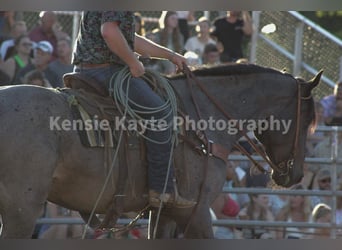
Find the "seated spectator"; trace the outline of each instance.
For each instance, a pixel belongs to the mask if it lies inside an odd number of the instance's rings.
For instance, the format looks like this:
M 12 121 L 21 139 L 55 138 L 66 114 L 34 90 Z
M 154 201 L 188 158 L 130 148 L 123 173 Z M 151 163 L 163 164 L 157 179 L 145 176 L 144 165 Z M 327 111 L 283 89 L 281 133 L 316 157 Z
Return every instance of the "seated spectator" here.
M 303 162 L 303 177 L 300 183 L 302 183 L 306 188 L 311 190 L 313 187 L 316 171 L 312 171 L 309 167 L 309 164 L 305 162 Z
M 29 72 L 33 70 L 38 70 L 43 73 L 44 76 L 49 82 L 53 87 L 62 87 L 64 86 L 59 83 L 59 79 L 57 74 L 49 68 L 49 63 L 52 55 L 53 49 L 52 45 L 47 41 L 42 41 L 38 43 L 34 49 L 34 55 L 33 62 L 29 64 L 19 71 L 15 80 L 14 79 L 14 83 L 19 84 L 25 83 L 24 82 L 24 76 Z
M 300 195 L 289 195 L 288 201 L 285 205 L 280 211 L 276 217 L 276 221 L 295 222 L 311 222 L 311 211 L 310 200 L 308 196 Z M 284 229 L 279 228 L 276 234 L 276 239 L 301 239 L 310 238 L 309 234 L 310 230 L 307 228 L 302 228 L 289 226 L 282 228 Z M 305 190 L 306 188 L 301 184 L 297 184 L 292 187 L 292 189 L 297 190 Z
M 237 215 L 240 210 L 239 200 L 238 195 L 234 194 L 230 194 L 222 192 L 217 197 L 214 201 L 211 206 L 216 219 L 234 219 Z M 226 182 L 225 186 L 232 187 L 235 182 L 235 186 L 240 186 L 239 180 L 242 180 L 244 176 L 243 174 L 245 172 L 241 170 L 243 173 L 240 173 L 240 171 L 235 168 L 239 167 L 234 164 L 236 162 L 229 161 L 226 167 Z M 215 233 L 214 237 L 220 239 L 232 239 L 234 236 L 233 232 L 235 228 L 226 226 L 217 226 L 215 229 Z M 247 199 L 246 203 L 249 201 Z M 236 176 L 239 175 L 239 177 Z
M 58 84 L 63 87 L 63 76 L 64 74 L 69 72 L 73 72 L 73 65 L 71 64 L 72 44 L 71 39 L 69 38 L 62 38 L 58 40 L 57 45 L 57 55 L 58 55 L 57 59 L 51 62 L 50 61 L 49 67 L 51 71 L 55 72 L 58 76 Z
M 331 126 L 335 125 L 337 126 L 342 125 L 342 81 L 340 81 L 336 83 L 333 94 L 325 97 L 321 100 L 321 103 L 324 109 L 323 114 L 324 123 L 327 125 Z
M 217 219 L 235 219 L 238 214 L 240 210 L 239 204 L 234 200 L 232 199 L 228 193 L 220 193 L 216 199 L 214 201 L 211 206 L 212 209 L 215 215 L 216 220 Z M 234 237 L 234 227 L 232 226 L 216 226 L 215 231 L 214 237 L 217 239 L 233 239 Z
M 0 55 L 2 60 L 5 61 L 9 58 L 14 55 L 15 51 L 15 39 L 27 33 L 27 27 L 25 22 L 23 21 L 16 21 L 13 25 L 11 29 L 11 38 L 10 38 L 6 40 L 1 43 L 0 50 Z
M 331 158 L 334 149 L 333 148 L 334 142 L 332 134 L 328 136 L 327 136 L 315 146 L 313 152 L 313 156 L 316 158 Z M 338 161 L 342 160 L 342 132 L 338 132 L 337 142 L 337 159 Z M 321 168 L 325 167 L 327 168 L 331 167 L 331 164 L 327 163 L 328 164 L 322 164 L 318 165 L 316 164 L 313 166 L 310 165 L 311 170 L 315 172 L 316 172 Z M 340 167 L 340 163 L 338 163 L 337 172 L 338 176 L 342 176 L 342 168 Z
M 220 60 L 220 53 L 216 45 L 209 43 L 204 47 L 202 59 L 202 63 L 206 65 L 217 65 L 221 63 Z
M 183 54 L 184 49 L 183 47 L 184 39 L 182 35 L 179 30 L 177 13 L 173 11 L 166 11 L 168 12 L 163 12 L 160 18 L 160 29 L 155 31 L 153 35 L 155 39 L 154 42 L 161 45 L 166 47 L 178 53 Z M 158 60 L 159 71 L 165 74 L 173 74 L 176 72 L 176 68 L 174 64 L 167 60 Z
M 6 72 L 9 77 L 9 81 L 6 85 L 11 85 L 16 77 L 16 76 L 20 70 L 26 66 L 30 61 L 31 60 L 30 55 L 33 46 L 32 42 L 28 36 L 26 35 L 21 35 L 15 39 L 15 48 L 16 54 L 6 60 L 3 64 L 0 64 L 0 69 L 1 69 L 5 72 Z
M 41 71 L 37 70 L 31 70 L 33 71 L 29 71 L 24 77 L 23 82 L 24 84 L 33 85 L 34 85 L 38 86 L 51 88 L 52 87 L 48 80 L 46 79 Z
M 331 223 L 332 216 L 332 212 L 331 207 L 323 203 L 318 203 L 314 208 L 312 212 L 312 221 L 316 223 Z M 329 239 L 331 234 L 331 229 L 329 228 L 325 228 L 321 227 L 323 228 L 314 228 L 313 231 L 313 237 L 311 238 L 318 239 Z
M 14 26 L 15 21 L 17 21 L 21 19 L 21 15 L 18 19 L 18 15 L 17 14 L 21 12 L 7 11 L 0 11 L 0 45 L 4 40 L 11 39 L 12 37 L 12 33 L 11 35 L 13 24 Z
M 260 171 L 256 166 L 252 166 L 245 172 L 247 173 L 246 178 L 246 187 L 266 187 L 269 185 L 270 181 L 271 180 L 269 175 L 261 172 Z M 270 168 L 269 165 L 264 162 L 259 162 L 260 165 L 267 170 L 268 169 Z
M 202 59 L 204 49 L 207 44 L 216 44 L 216 42 L 210 37 L 210 33 L 209 31 L 210 27 L 210 23 L 208 19 L 205 17 L 201 17 L 198 21 L 198 23 L 196 27 L 197 35 L 189 38 L 186 42 L 184 47 L 186 51 L 190 51 L 196 53 L 200 59 L 201 57 Z
M 269 202 L 269 196 L 266 194 L 250 194 L 250 201 L 247 206 L 241 209 L 238 215 L 239 219 L 246 220 L 255 220 L 271 222 L 274 221 L 274 217 L 268 206 Z M 236 231 L 236 237 L 242 239 L 275 239 L 275 232 L 269 228 L 262 226 L 246 226 L 241 229 Z
M 321 168 L 317 173 L 314 179 L 313 185 L 313 189 L 316 190 L 327 191 L 331 191 L 331 172 L 329 168 Z M 317 195 L 311 197 L 311 207 L 313 208 L 318 204 L 320 203 L 324 203 L 330 206 L 331 206 L 331 197 L 329 196 L 321 196 Z
M 226 182 L 223 186 L 233 190 L 236 187 L 246 187 L 246 178 L 250 174 L 246 173 L 246 169 L 250 166 L 248 161 L 238 160 L 229 160 L 228 162 L 231 169 L 227 172 Z M 230 196 L 233 200 L 237 201 L 240 207 L 244 207 L 249 201 L 249 197 L 248 194 L 240 193 L 242 194 L 233 193 L 233 191 L 230 195 Z M 240 156 L 244 155 L 239 151 L 239 149 L 234 146 L 231 150 L 230 156 Z M 243 147 L 246 151 L 251 153 L 250 149 L 247 145 L 242 143 L 243 142 L 239 142 L 239 145 Z
M 68 37 L 68 35 L 64 32 L 63 32 L 61 27 L 58 23 L 56 14 L 52 11 L 43 11 L 39 13 L 40 21 L 39 25 L 32 29 L 29 33 L 29 35 L 32 41 L 37 42 L 43 41 L 47 41 L 51 44 L 53 48 L 53 52 L 52 56 L 50 60 L 54 60 L 58 57 L 57 52 L 57 43 L 58 39 Z
M 191 51 L 189 51 L 185 53 L 184 56 L 187 60 L 187 64 L 191 69 L 191 67 L 195 68 L 201 65 L 202 63 L 202 61 L 200 57 L 195 53 Z

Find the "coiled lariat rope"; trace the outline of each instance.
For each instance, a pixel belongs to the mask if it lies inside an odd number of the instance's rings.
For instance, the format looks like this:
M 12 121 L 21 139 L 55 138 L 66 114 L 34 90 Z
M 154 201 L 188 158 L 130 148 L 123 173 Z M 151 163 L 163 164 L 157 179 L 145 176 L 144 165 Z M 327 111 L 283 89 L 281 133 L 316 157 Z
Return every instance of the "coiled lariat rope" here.
M 118 109 L 121 115 L 125 118 L 128 116 L 137 121 L 142 121 L 143 123 L 138 124 L 147 126 L 143 129 L 150 130 L 155 130 L 156 126 L 152 122 L 158 122 L 158 120 L 151 121 L 144 118 L 139 114 L 146 114 L 153 118 L 153 115 L 168 109 L 171 110 L 163 117 L 159 118 L 160 120 L 164 119 L 164 122 L 169 115 L 177 114 L 177 101 L 173 90 L 168 80 L 152 70 L 146 70 L 146 73 L 141 78 L 149 83 L 154 83 L 151 81 L 156 80 L 161 88 L 164 90 L 163 96 L 165 103 L 159 107 L 152 108 L 139 105 L 128 97 L 130 82 L 132 76 L 127 65 L 123 69 L 113 74 L 109 84 L 109 93 L 113 98 Z M 97 207 L 111 177 L 118 154 L 123 134 L 123 130 L 120 130 L 117 146 L 115 151 L 110 169 L 92 210 L 81 239 L 84 239 L 86 234 L 87 228 L 95 213 Z M 145 133 L 139 133 L 143 138 L 151 142 L 159 144 L 164 144 L 170 141 L 172 145 L 171 150 L 166 177 L 163 189 L 163 194 L 165 194 L 171 166 L 174 146 L 177 144 L 177 135 L 173 127 L 173 116 L 172 119 L 165 130 L 172 127 L 170 135 L 165 141 L 157 141 L 150 138 Z M 155 238 L 158 223 L 162 207 L 162 200 L 161 202 L 158 211 L 153 238 Z M 128 229 L 132 227 L 132 223 L 126 226 Z M 127 82 L 126 88 L 124 91 L 124 83 Z M 135 109 L 131 106 L 138 107 Z
M 129 89 L 130 81 L 132 77 L 128 67 L 126 65 L 123 69 L 115 73 L 110 80 L 109 91 L 115 102 L 122 116 L 126 111 L 128 116 L 138 122 L 139 126 L 146 125 L 144 129 L 151 130 L 162 129 L 157 127 L 155 123 L 158 124 L 158 120 L 148 120 L 142 117 L 142 115 L 148 115 L 148 117 L 155 117 L 154 115 L 162 112 L 166 110 L 169 110 L 167 114 L 159 118 L 159 121 L 167 121 L 169 116 L 173 114 L 177 114 L 177 100 L 173 90 L 168 80 L 157 73 L 151 70 L 146 69 L 146 73 L 141 78 L 152 85 L 153 85 L 153 80 L 157 80 L 156 81 L 164 93 L 159 93 L 165 99 L 165 103 L 158 107 L 149 107 L 140 105 L 129 98 L 127 94 Z M 139 133 L 143 138 L 151 142 L 159 144 L 164 144 L 170 141 L 172 136 L 176 136 L 173 132 L 168 139 L 164 141 L 157 141 L 150 138 L 145 133 Z M 162 130 L 168 129 L 173 126 L 172 121 Z M 123 84 L 127 82 L 126 90 L 123 89 Z M 162 125 L 166 125 L 163 122 Z

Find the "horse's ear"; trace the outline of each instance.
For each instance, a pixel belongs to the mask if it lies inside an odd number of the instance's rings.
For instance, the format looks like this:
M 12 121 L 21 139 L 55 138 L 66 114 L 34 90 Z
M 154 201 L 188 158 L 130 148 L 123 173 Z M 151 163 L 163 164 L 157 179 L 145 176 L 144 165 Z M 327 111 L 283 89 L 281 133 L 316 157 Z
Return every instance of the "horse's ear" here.
M 312 79 L 308 81 L 308 83 L 310 90 L 314 89 L 319 83 L 322 75 L 323 74 L 323 70 L 320 70 L 318 74 Z

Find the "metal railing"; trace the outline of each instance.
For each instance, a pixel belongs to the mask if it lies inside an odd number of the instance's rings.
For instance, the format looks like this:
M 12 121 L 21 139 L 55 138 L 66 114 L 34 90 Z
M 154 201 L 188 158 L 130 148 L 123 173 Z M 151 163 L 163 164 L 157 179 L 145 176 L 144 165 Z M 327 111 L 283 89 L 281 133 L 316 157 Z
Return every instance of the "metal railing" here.
M 316 131 L 325 132 L 330 132 L 334 142 L 332 146 L 332 157 L 322 158 L 305 158 L 305 163 L 322 164 L 330 164 L 331 168 L 332 190 L 301 190 L 261 188 L 256 188 L 236 187 L 232 188 L 228 187 L 223 187 L 222 192 L 241 194 L 260 194 L 283 195 L 324 196 L 333 197 L 331 206 L 332 210 L 332 218 L 331 223 L 298 222 L 273 221 L 272 222 L 253 220 L 223 219 L 219 219 L 213 220 L 213 226 L 232 226 L 249 227 L 260 226 L 276 228 L 283 227 L 315 228 L 331 228 L 331 238 L 335 240 L 337 232 L 342 229 L 342 225 L 336 225 L 335 221 L 336 219 L 335 215 L 336 211 L 336 197 L 342 196 L 342 190 L 337 190 L 336 186 L 337 174 L 336 168 L 338 164 L 342 164 L 342 156 L 339 157 L 336 152 L 338 147 L 338 133 L 342 133 L 342 127 L 338 127 L 318 126 Z M 41 218 L 37 220 L 37 224 L 80 224 L 84 225 L 84 221 L 80 218 L 69 218 Z M 231 155 L 227 158 L 232 161 L 249 161 L 248 157 L 241 155 Z M 148 224 L 148 219 L 141 219 L 137 221 L 137 225 L 143 225 Z M 127 224 L 132 220 L 128 219 L 119 219 L 117 224 Z M 263 161 L 263 158 L 259 156 L 251 156 L 257 161 Z
M 264 65 L 272 65 L 278 68 L 280 64 L 293 66 L 289 69 L 291 73 L 296 76 L 309 74 L 313 75 L 317 74 L 320 69 L 325 69 L 325 73 L 322 77 L 322 81 L 326 84 L 328 88 L 320 86 L 321 90 L 320 96 L 324 96 L 335 84 L 340 79 L 342 79 L 342 40 L 336 37 L 329 32 L 295 11 L 279 12 L 279 16 L 269 12 L 263 11 L 253 11 L 252 16 L 255 29 L 252 39 L 249 59 L 253 63 Z M 278 30 L 265 34 L 262 33 L 262 26 L 274 22 Z M 331 51 L 327 54 L 325 50 Z

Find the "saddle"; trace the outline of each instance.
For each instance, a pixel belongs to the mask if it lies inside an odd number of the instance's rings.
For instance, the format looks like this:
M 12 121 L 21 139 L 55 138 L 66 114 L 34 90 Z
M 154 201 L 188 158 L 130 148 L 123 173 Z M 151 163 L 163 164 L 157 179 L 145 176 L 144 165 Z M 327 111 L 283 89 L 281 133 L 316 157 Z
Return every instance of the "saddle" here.
M 63 79 L 65 86 L 72 89 L 83 89 L 87 92 L 94 93 L 99 95 L 103 97 L 109 97 L 109 93 L 107 89 L 101 85 L 96 82 L 96 80 L 90 77 L 77 72 L 73 72 L 65 74 L 64 73 Z
M 112 154 L 108 148 L 118 148 L 119 152 L 118 161 L 118 177 L 116 185 L 116 191 L 113 195 L 113 200 L 108 207 L 106 215 L 100 227 L 105 227 L 110 224 L 110 221 L 114 221 L 121 215 L 122 211 L 123 198 L 121 194 L 123 194 L 128 181 L 132 187 L 134 169 L 130 169 L 135 165 L 140 164 L 147 166 L 145 147 L 144 141 L 140 138 L 136 136 L 132 136 L 128 133 L 124 133 L 120 145 L 118 145 L 118 134 L 121 132 L 114 128 L 116 119 L 122 117 L 116 104 L 106 88 L 98 83 L 95 79 L 82 74 L 73 72 L 63 75 L 64 84 L 68 88 L 60 89 L 61 92 L 66 95 L 68 101 L 71 107 L 74 118 L 80 118 L 84 121 L 87 119 L 96 120 L 100 122 L 104 120 L 108 121 L 110 125 L 110 129 L 105 131 L 95 131 L 91 130 L 83 131 L 79 131 L 80 138 L 83 145 L 89 147 L 104 147 L 104 159 L 105 169 L 108 169 L 111 164 L 112 158 Z M 132 154 L 141 155 L 135 160 L 128 160 Z M 89 214 L 83 214 L 84 218 L 89 218 Z M 96 221 L 92 223 L 98 224 L 100 222 Z

